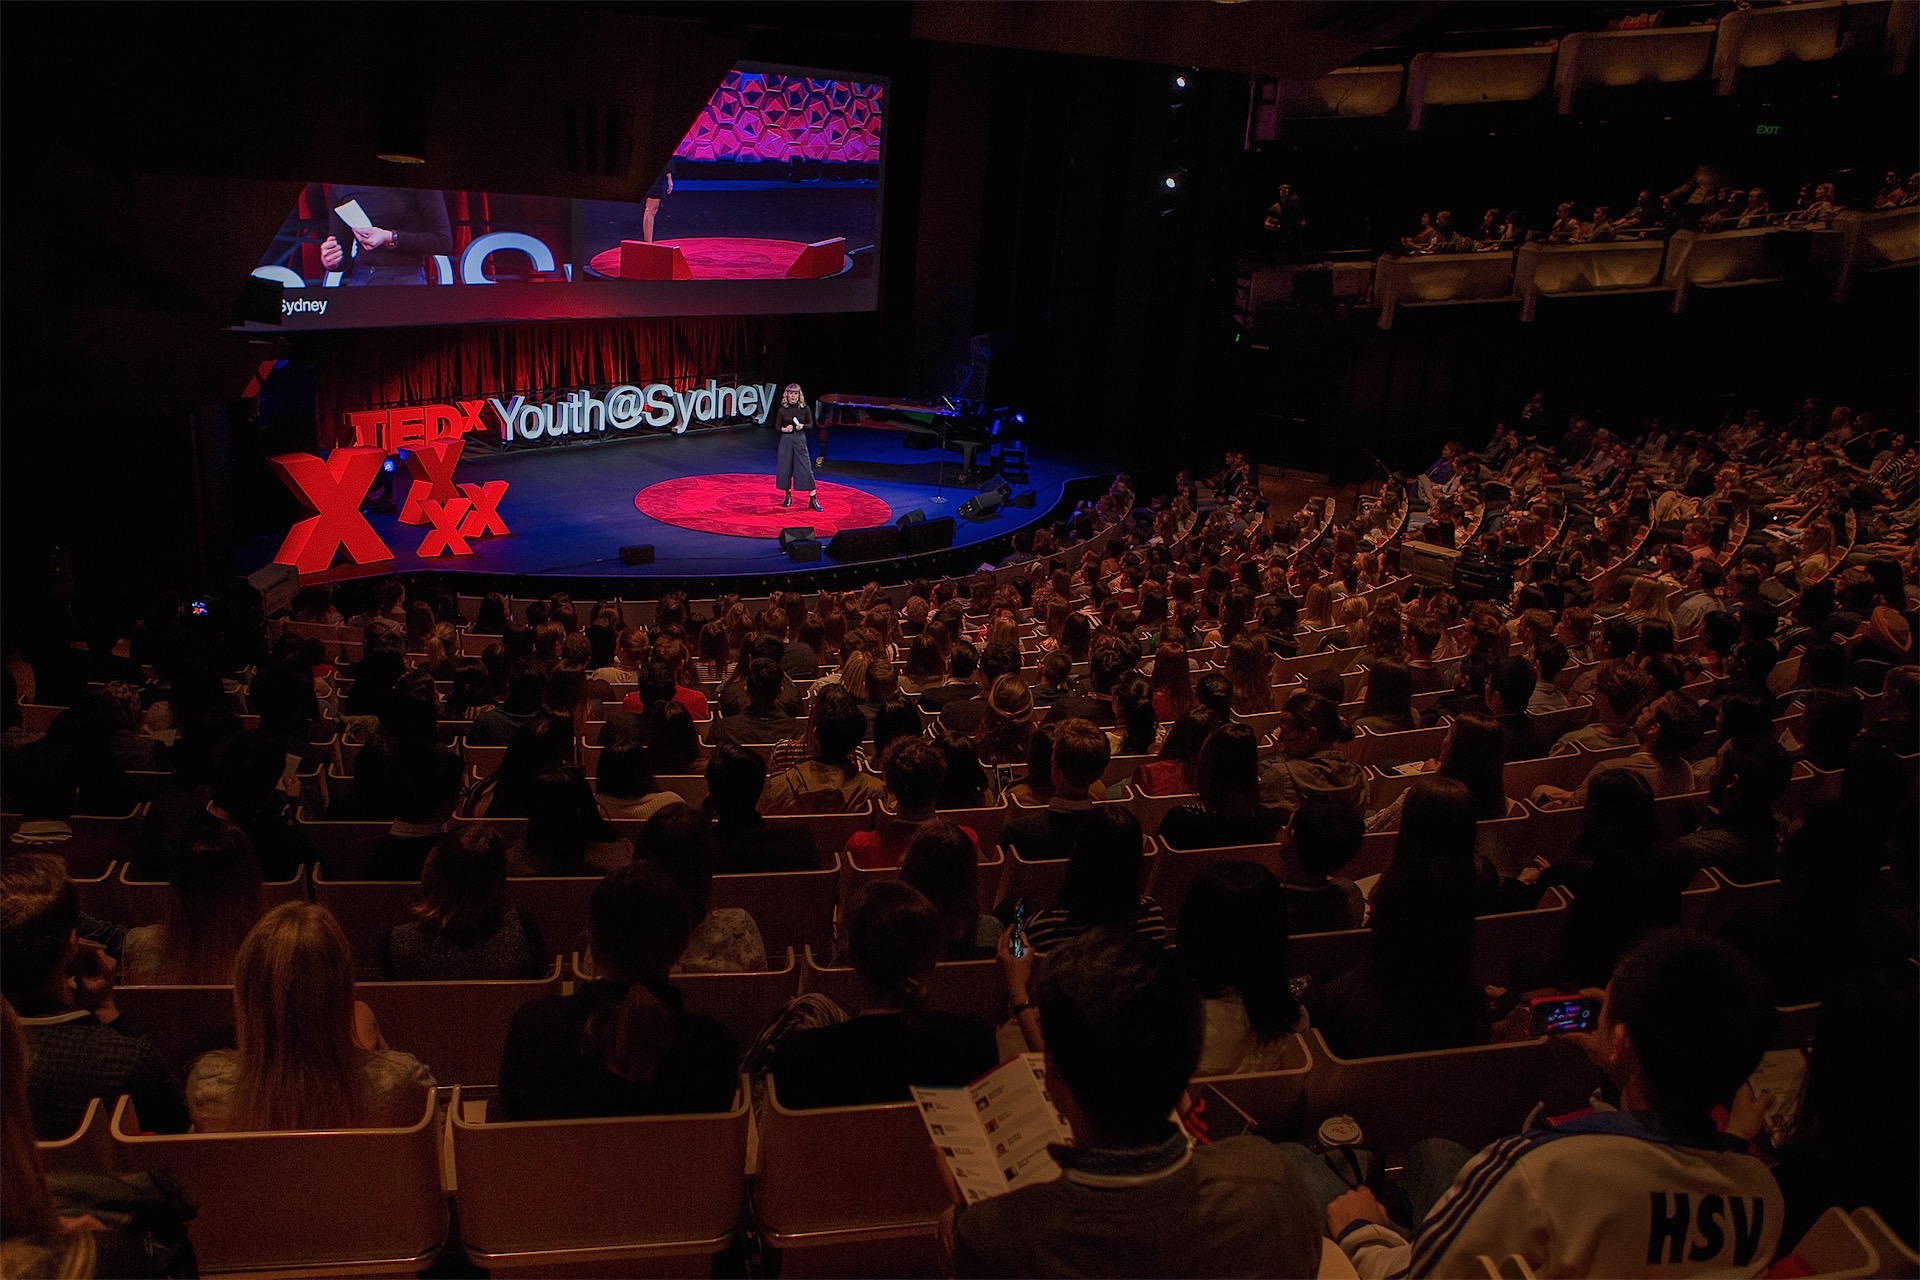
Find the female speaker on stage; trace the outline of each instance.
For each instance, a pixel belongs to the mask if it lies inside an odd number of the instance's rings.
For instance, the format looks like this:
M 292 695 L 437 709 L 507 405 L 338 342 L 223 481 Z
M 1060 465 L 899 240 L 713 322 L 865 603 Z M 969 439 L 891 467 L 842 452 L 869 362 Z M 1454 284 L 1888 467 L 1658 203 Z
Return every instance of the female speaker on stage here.
M 775 424 L 780 433 L 777 460 L 777 485 L 786 492 L 781 506 L 791 507 L 792 492 L 796 485 L 808 493 L 810 509 L 817 511 L 822 510 L 810 461 L 806 432 L 814 421 L 799 384 L 787 384 L 775 414 Z

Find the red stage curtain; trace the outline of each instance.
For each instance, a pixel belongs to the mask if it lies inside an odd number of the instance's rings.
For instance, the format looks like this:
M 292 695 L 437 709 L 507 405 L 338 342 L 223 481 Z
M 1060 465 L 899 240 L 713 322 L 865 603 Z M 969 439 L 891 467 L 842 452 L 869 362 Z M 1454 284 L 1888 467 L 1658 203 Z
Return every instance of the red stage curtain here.
M 723 381 L 776 376 L 785 363 L 777 346 L 784 331 L 764 317 L 718 317 L 375 330 L 310 335 L 317 374 L 316 417 L 320 447 L 352 443 L 344 414 L 365 409 L 499 396 L 633 383 L 668 382 L 681 389 L 710 377 Z

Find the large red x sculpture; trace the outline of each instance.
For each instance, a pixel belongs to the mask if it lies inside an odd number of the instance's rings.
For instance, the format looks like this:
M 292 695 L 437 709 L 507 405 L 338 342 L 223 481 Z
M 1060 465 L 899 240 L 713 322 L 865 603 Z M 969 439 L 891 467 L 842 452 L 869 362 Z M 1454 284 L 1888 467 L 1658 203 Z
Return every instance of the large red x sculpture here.
M 469 499 L 461 497 L 444 503 L 429 499 L 421 504 L 422 512 L 433 527 L 419 547 L 418 554 L 423 558 L 449 554 L 462 556 L 474 554 L 461 527 L 472 505 Z
M 463 451 L 464 440 L 456 438 L 435 443 L 411 446 L 405 453 L 405 464 L 413 480 L 399 515 L 400 523 L 415 525 L 428 523 L 428 519 L 422 509 L 423 503 L 429 500 L 445 503 L 457 498 L 459 493 L 451 477 Z
M 482 483 L 462 483 L 457 487 L 473 504 L 461 531 L 465 537 L 492 536 L 505 536 L 510 532 L 498 510 L 499 503 L 509 487 L 509 482 L 504 480 L 493 480 Z
M 294 525 L 274 560 L 292 566 L 305 575 L 322 573 L 332 566 L 336 550 L 344 548 L 354 564 L 369 564 L 394 557 L 359 509 L 381 467 L 385 452 L 379 448 L 337 447 L 324 459 L 309 453 L 290 453 L 269 458 L 270 465 L 314 516 Z

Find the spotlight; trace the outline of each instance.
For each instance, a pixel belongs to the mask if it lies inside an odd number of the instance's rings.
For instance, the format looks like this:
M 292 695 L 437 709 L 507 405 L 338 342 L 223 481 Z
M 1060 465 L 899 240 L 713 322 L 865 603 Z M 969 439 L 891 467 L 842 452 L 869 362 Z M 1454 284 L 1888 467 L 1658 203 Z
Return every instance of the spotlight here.
M 394 457 L 388 456 L 383 460 L 382 467 L 383 472 L 390 474 L 396 471 L 396 461 Z
M 1163 184 L 1166 189 L 1170 191 L 1178 189 L 1179 183 L 1178 175 L 1170 174 L 1163 178 Z
M 1176 72 L 1173 77 L 1173 87 L 1177 90 L 1185 90 L 1189 85 L 1189 80 L 1187 75 L 1183 72 Z
M 1023 413 L 1015 413 L 1013 420 L 1016 424 L 1024 424 L 1026 420 Z

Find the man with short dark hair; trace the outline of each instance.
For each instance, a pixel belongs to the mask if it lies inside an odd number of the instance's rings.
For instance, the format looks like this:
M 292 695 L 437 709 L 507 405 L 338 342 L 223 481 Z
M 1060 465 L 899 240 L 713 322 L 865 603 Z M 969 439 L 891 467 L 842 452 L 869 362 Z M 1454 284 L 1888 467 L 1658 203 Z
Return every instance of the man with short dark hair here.
M 720 717 L 732 717 L 744 710 L 752 696 L 745 677 L 738 670 L 722 685 L 717 693 Z M 746 641 L 745 652 L 750 673 L 752 660 L 766 659 L 779 668 L 785 653 L 785 644 L 781 639 L 766 632 L 760 632 Z M 796 718 L 803 716 L 806 700 L 801 690 L 783 670 L 775 702 L 786 715 Z
M 1364 823 L 1359 813 L 1348 805 L 1320 797 L 1309 797 L 1295 810 L 1281 834 L 1282 856 L 1282 889 L 1285 897 L 1288 935 L 1358 929 L 1363 923 L 1366 899 L 1354 881 L 1337 875 L 1358 855 L 1364 836 Z
M 1552 712 L 1568 709 L 1568 698 L 1556 687 L 1556 680 L 1567 664 L 1568 656 L 1567 647 L 1558 640 L 1548 636 L 1535 641 L 1532 657 L 1536 675 L 1535 686 L 1527 702 L 1527 710 L 1537 712 Z
M 1671 606 L 1675 638 L 1684 639 L 1696 633 L 1707 615 L 1727 608 L 1721 593 L 1726 575 L 1718 562 L 1709 557 L 1696 561 L 1692 570 L 1682 582 L 1686 592 Z
M 973 691 L 964 698 L 947 700 L 942 704 L 939 715 L 942 727 L 948 731 L 970 736 L 977 734 L 984 724 L 987 712 L 987 696 L 994 682 L 1002 675 L 1017 675 L 1021 668 L 1018 646 L 1004 641 L 997 641 L 987 644 L 978 664 Z
M 763 656 L 750 660 L 745 681 L 748 701 L 742 710 L 714 723 L 710 731 L 710 740 L 715 745 L 729 742 L 741 744 L 774 743 L 803 732 L 806 725 L 786 711 L 778 702 L 785 677 L 776 662 Z
M 756 751 L 733 743 L 716 747 L 706 765 L 708 793 L 704 808 L 715 817 L 713 829 L 718 848 L 715 873 L 736 874 L 818 870 L 821 864 L 813 832 L 799 823 L 769 823 L 758 809 L 767 778 L 765 759 Z
M 1064 720 L 1052 731 L 1051 778 L 1054 793 L 1044 811 L 1026 810 L 1006 822 L 1001 840 L 1028 861 L 1067 857 L 1093 803 L 1091 790 L 1099 781 L 1111 757 L 1111 744 L 1107 734 L 1089 720 L 1075 718 Z
M 1139 663 L 1140 647 L 1129 638 L 1106 636 L 1095 643 L 1089 657 L 1088 672 L 1091 687 L 1086 693 L 1066 695 L 1057 701 L 1045 720 L 1052 722 L 1073 718 L 1085 719 L 1106 728 L 1117 724 L 1112 697 L 1121 679 Z
M 1505 763 L 1537 758 L 1548 754 L 1552 746 L 1552 737 L 1539 722 L 1527 716 L 1526 710 L 1539 682 L 1533 664 L 1523 657 L 1510 655 L 1496 661 L 1488 676 L 1484 697 L 1488 713 L 1496 718 L 1501 727 Z
M 1643 936 L 1621 959 L 1604 994 L 1596 1033 L 1574 1033 L 1620 1090 L 1620 1110 L 1593 1112 L 1497 1141 L 1469 1159 L 1410 1241 L 1370 1190 L 1347 1191 L 1336 1180 L 1318 1192 L 1344 1191 L 1327 1204 L 1327 1229 L 1363 1276 L 1460 1276 L 1472 1273 L 1479 1257 L 1513 1258 L 1542 1276 L 1762 1275 L 1780 1247 L 1785 1201 L 1767 1165 L 1747 1152 L 1747 1140 L 1716 1128 L 1714 1108 L 1730 1104 L 1766 1048 L 1774 1015 L 1754 968 L 1731 945 L 1687 931 L 1665 928 Z M 1312 1177 L 1314 1156 L 1288 1147 L 1293 1164 Z
M 1165 951 L 1120 930 L 1102 928 L 1072 939 L 1048 953 L 1034 974 L 1033 1006 L 1045 1044 L 1048 1092 L 1074 1133 L 1074 1143 L 1050 1148 L 1064 1172 L 1060 1178 L 955 1209 L 942 1225 L 941 1238 L 956 1276 L 1227 1275 L 1309 1276 L 1317 1273 L 1321 1234 L 1313 1203 L 1274 1144 L 1248 1135 L 1196 1147 L 1170 1118 L 1199 1060 L 1204 1028 L 1198 988 Z M 1015 992 L 1016 1008 L 1027 1004 L 1024 992 Z
M 48 853 L 11 853 L 0 866 L 0 990 L 19 1015 L 30 1047 L 27 1089 L 35 1136 L 43 1141 L 68 1137 L 78 1128 L 91 1099 L 100 1097 L 109 1108 L 123 1094 L 132 1098 L 143 1130 L 183 1133 L 190 1123 L 179 1084 L 151 1042 L 119 1027 L 112 997 L 111 960 L 98 948 L 80 942 L 78 893 L 68 878 L 64 859 Z M 93 974 L 69 981 L 70 971 Z

